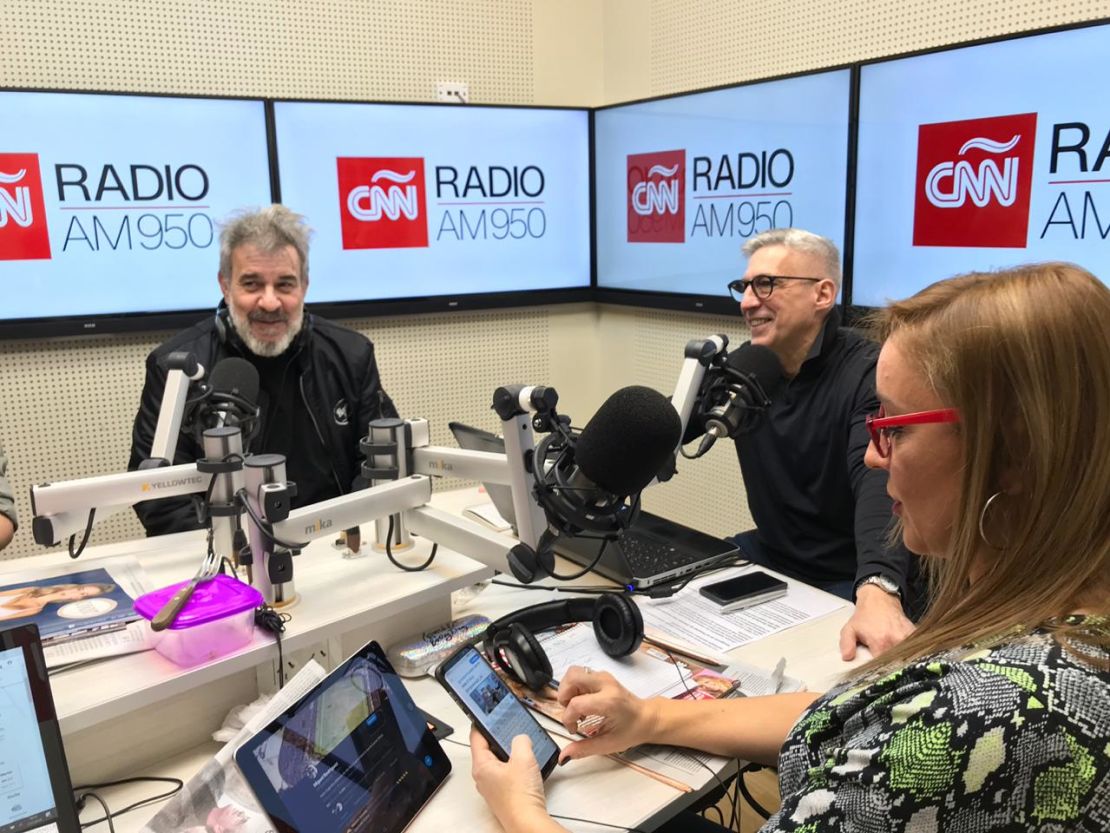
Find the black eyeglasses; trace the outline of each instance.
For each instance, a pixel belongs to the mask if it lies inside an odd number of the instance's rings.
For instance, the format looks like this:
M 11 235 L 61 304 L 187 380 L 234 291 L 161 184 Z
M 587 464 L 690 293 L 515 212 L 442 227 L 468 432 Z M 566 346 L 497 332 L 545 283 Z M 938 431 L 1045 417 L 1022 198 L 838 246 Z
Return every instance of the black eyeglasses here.
M 762 274 L 749 279 L 743 278 L 734 280 L 728 284 L 728 289 L 736 301 L 741 302 L 747 290 L 750 286 L 756 297 L 762 299 L 768 298 L 772 293 L 777 283 L 781 281 L 795 281 L 820 282 L 826 278 L 770 275 Z

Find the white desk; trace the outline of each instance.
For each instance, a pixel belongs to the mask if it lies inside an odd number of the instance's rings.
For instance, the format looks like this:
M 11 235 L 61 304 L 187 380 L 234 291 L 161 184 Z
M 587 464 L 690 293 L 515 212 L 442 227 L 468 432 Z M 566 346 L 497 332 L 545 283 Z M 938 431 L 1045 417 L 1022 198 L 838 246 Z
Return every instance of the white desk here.
M 55 675 L 52 683 L 75 785 L 127 775 L 171 775 L 188 780 L 219 747 L 208 739 L 231 706 L 248 702 L 257 695 L 256 667 L 277 659 L 271 636 L 257 634 L 253 643 L 236 653 L 192 669 L 179 668 L 152 651 L 115 659 Z M 303 597 L 290 611 L 293 615 L 282 642 L 287 652 L 329 641 L 346 656 L 372 637 L 385 645 L 450 619 L 449 593 L 489 577 L 491 570 L 441 547 L 433 567 L 422 573 L 401 573 L 379 553 L 347 560 L 326 540 L 314 542 L 295 562 L 295 583 Z M 650 827 L 671 815 L 675 801 L 690 799 L 669 786 L 602 757 L 557 768 L 547 782 L 551 812 L 625 826 Z M 736 650 L 733 657 L 770 668 L 784 655 L 788 658 L 787 672 L 819 691 L 850 666 L 838 660 L 837 633 L 852 611 L 848 605 L 823 618 Z M 442 829 L 495 833 L 500 830 L 471 782 L 469 750 L 453 743 L 443 743 L 454 770 L 442 788 L 409 828 L 412 833 L 441 833 Z M 199 532 L 90 549 L 81 559 L 82 565 L 97 557 L 128 554 L 138 557 L 156 587 L 190 577 L 199 563 L 204 540 Z M 405 681 L 419 705 L 456 728 L 451 740 L 468 741 L 469 721 L 432 679 L 424 678 Z M 490 586 L 464 610 L 493 617 L 563 595 Z M 114 810 L 159 791 L 157 785 L 146 784 L 103 791 Z M 482 499 L 475 489 L 437 494 L 433 504 L 455 512 Z M 137 831 L 158 806 L 133 812 L 114 820 L 119 832 Z M 69 561 L 64 553 L 3 563 L 0 569 L 9 570 Z M 425 556 L 427 544 L 422 542 L 405 560 L 414 564 Z M 597 825 L 562 822 L 573 831 L 597 831 Z M 704 790 L 716 782 L 707 771 L 695 786 Z M 87 820 L 101 814 L 95 801 L 83 816 Z M 596 577 L 586 577 L 579 584 L 606 583 Z

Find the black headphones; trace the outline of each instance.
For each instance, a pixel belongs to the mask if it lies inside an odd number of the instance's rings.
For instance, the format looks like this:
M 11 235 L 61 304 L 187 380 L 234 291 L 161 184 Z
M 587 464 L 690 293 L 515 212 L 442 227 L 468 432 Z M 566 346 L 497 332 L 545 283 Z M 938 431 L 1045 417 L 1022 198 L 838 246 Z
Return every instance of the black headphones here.
M 552 681 L 552 665 L 533 632 L 554 628 L 566 623 L 592 621 L 595 635 L 602 649 L 610 657 L 630 656 L 640 646 L 644 635 L 643 619 L 638 607 L 628 596 L 606 592 L 595 599 L 578 598 L 535 605 L 512 613 L 490 624 L 483 637 L 482 649 L 488 659 L 498 664 L 509 676 L 533 690 L 540 690 Z

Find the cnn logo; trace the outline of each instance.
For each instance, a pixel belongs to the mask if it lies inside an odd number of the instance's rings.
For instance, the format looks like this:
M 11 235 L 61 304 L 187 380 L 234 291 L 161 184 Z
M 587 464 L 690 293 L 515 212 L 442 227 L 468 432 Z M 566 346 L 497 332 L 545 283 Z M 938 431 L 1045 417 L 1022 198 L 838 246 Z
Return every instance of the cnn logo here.
M 1022 248 L 1027 245 L 1028 223 L 1037 114 L 1031 113 L 925 125 L 919 127 L 913 243 L 919 246 L 991 247 Z
M 342 157 L 337 159 L 341 222 L 342 245 L 344 249 L 428 247 L 428 239 L 423 158 L 404 158 L 398 157 L 360 158 Z
M 0 153 L 0 260 L 13 260 L 49 259 L 51 254 L 42 185 L 37 154 L 29 153 Z
M 628 215 L 627 239 L 629 243 L 650 242 L 685 242 L 685 150 L 672 150 L 659 152 L 627 155 Z

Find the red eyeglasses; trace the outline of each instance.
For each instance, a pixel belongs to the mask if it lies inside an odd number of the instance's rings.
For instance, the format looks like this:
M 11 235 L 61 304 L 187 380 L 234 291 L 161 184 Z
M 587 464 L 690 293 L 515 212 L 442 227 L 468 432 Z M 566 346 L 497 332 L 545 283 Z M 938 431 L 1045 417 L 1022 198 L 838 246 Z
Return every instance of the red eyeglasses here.
M 938 409 L 898 415 L 889 417 L 885 416 L 885 409 L 881 406 L 877 415 L 867 417 L 866 424 L 871 440 L 880 456 L 886 458 L 890 456 L 893 436 L 897 436 L 897 430 L 903 426 L 927 424 L 956 423 L 960 421 L 958 409 Z

